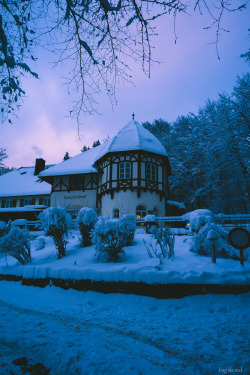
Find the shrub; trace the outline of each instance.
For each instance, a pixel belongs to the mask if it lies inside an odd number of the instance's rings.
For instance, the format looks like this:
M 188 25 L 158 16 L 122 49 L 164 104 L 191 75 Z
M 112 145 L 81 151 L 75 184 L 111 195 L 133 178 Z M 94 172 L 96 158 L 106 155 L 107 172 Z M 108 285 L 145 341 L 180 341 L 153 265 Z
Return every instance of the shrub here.
M 0 221 L 0 238 L 1 238 L 9 233 L 10 229 L 10 228 L 4 221 Z
M 123 215 L 123 216 L 119 221 L 120 230 L 122 233 L 122 231 L 124 232 L 124 236 L 126 243 L 126 245 L 130 246 L 131 245 L 134 238 L 135 228 L 136 230 L 136 220 L 134 216 L 130 214 L 125 214 L 127 215 Z
M 98 260 L 105 261 L 110 261 L 117 262 L 121 254 L 124 253 L 124 247 L 126 243 L 127 239 L 123 229 L 120 225 L 119 220 L 106 217 L 101 217 L 98 221 L 95 226 L 93 233 L 93 241 L 96 246 L 96 255 Z
M 22 230 L 17 227 L 13 227 L 9 232 L 9 233 L 0 239 L 0 253 L 6 256 L 11 256 L 18 260 L 23 265 L 31 261 L 30 250 L 29 234 L 28 230 Z
M 156 215 L 150 214 L 148 215 L 146 215 L 144 219 L 146 228 L 146 233 L 151 233 L 151 230 L 152 226 L 158 227 L 158 224 Z
M 91 245 L 91 241 L 92 231 L 93 230 L 95 225 L 98 220 L 98 217 L 94 209 L 86 207 L 82 208 L 81 208 L 78 214 L 77 219 L 77 223 L 79 227 L 81 233 L 82 239 L 82 244 L 85 248 L 85 246 L 89 246 Z
M 218 235 L 218 238 L 215 243 L 216 245 L 216 252 L 217 256 L 224 258 L 233 259 L 239 259 L 239 252 L 231 246 L 228 240 L 228 232 L 225 228 L 220 227 L 214 223 L 206 223 L 199 231 L 198 233 L 194 235 L 193 240 L 190 251 L 200 254 L 200 255 L 211 256 L 211 252 L 209 244 L 209 240 L 207 238 L 208 233 L 211 229 L 216 231 Z
M 144 240 L 144 244 L 150 258 L 158 257 L 159 258 L 161 263 L 163 263 L 163 259 L 167 257 L 173 259 L 174 255 L 174 241 L 175 239 L 173 231 L 169 228 L 168 227 L 162 228 L 158 228 L 154 225 L 151 229 L 151 232 L 155 241 L 155 243 L 153 246 L 152 242 L 149 243 Z M 157 244 L 161 251 L 160 254 L 157 249 Z
M 41 222 L 41 226 L 44 230 L 46 235 L 50 236 L 53 238 L 55 245 L 57 249 L 58 260 L 66 255 L 66 245 L 67 243 L 66 238 L 68 234 L 68 230 L 72 227 L 72 221 L 70 215 L 66 211 L 65 207 L 51 207 L 46 209 L 41 213 L 39 214 L 39 218 Z
M 197 209 L 182 216 L 182 217 L 184 220 L 188 220 L 190 222 L 189 231 L 191 233 L 198 233 L 198 232 L 205 224 L 210 222 L 214 222 L 214 216 L 213 212 L 207 209 Z

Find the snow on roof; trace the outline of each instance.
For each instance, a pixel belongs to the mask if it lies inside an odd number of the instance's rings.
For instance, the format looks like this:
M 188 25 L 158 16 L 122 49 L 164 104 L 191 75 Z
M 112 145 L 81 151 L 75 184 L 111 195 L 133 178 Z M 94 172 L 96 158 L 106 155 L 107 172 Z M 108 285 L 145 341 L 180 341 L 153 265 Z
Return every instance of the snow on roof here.
M 98 169 L 95 165 L 96 160 L 99 158 L 99 154 L 102 153 L 102 149 L 106 147 L 106 142 L 104 144 L 97 146 L 69 159 L 49 168 L 49 169 L 42 171 L 38 176 L 44 178 L 42 177 L 56 176 L 76 174 L 89 173 L 98 173 Z
M 47 183 L 40 180 L 37 175 L 34 175 L 35 167 L 24 167 L 11 171 L 0 176 L 0 197 L 28 196 L 31 195 L 42 195 L 51 193 L 51 185 Z
M 132 120 L 120 130 L 114 138 L 110 142 L 106 143 L 106 147 L 103 151 L 103 157 L 106 153 L 111 152 L 125 151 L 140 150 L 147 151 L 162 155 L 167 156 L 167 153 L 164 147 L 161 143 L 155 136 L 136 121 Z M 99 159 L 101 156 L 99 154 Z
M 151 152 L 167 156 L 166 150 L 158 139 L 154 135 L 144 128 L 136 120 L 132 120 L 119 131 L 113 139 L 99 146 L 95 147 L 67 160 L 60 163 L 40 173 L 39 176 L 42 177 L 57 176 L 74 174 L 93 173 L 98 173 L 98 169 L 95 165 L 96 161 L 108 153 L 112 152 L 142 150 Z
M 184 208 L 185 210 L 185 206 L 184 203 L 179 202 L 175 201 L 167 200 L 167 202 L 166 203 L 170 205 L 178 206 L 180 208 Z

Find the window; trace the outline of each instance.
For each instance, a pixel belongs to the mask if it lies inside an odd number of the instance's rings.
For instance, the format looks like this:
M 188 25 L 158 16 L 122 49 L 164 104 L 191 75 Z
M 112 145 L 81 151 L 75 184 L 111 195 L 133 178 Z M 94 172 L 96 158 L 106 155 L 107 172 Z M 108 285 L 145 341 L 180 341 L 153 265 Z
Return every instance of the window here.
M 26 198 L 28 199 L 24 199 L 24 206 L 32 205 L 33 203 L 32 204 L 32 199 L 30 198 Z
M 50 207 L 50 198 L 43 198 L 43 205 L 48 206 L 46 207 Z
M 74 176 L 70 176 L 70 190 L 81 190 L 83 187 L 82 179 L 81 176 L 77 176 L 73 175 Z
M 119 164 L 119 178 L 122 179 L 127 179 L 131 178 L 131 163 L 129 162 L 123 162 Z
M 146 166 L 146 179 L 149 180 L 156 181 L 156 166 L 155 164 L 147 163 Z
M 5 203 L 5 208 L 12 208 L 13 206 L 13 200 L 11 199 L 7 199 Z
M 1 208 L 9 208 L 16 207 L 16 204 L 17 200 L 15 199 L 3 199 L 1 204 Z
M 145 207 L 143 206 L 137 206 L 136 211 L 136 217 L 139 218 L 145 217 L 147 215 L 147 211 Z
M 113 211 L 113 217 L 115 218 L 119 218 L 119 209 L 116 209 L 116 207 Z

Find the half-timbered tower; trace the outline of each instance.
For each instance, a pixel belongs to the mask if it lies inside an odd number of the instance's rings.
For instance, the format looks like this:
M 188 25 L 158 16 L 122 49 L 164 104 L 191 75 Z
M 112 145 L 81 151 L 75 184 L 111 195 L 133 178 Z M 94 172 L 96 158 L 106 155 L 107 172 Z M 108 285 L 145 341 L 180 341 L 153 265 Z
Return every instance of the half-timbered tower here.
M 139 216 L 154 213 L 160 216 L 165 216 L 165 204 L 169 197 L 168 177 L 170 173 L 170 164 L 164 147 L 156 137 L 134 120 L 132 120 L 118 132 L 112 140 L 48 169 L 40 174 L 41 178 L 52 184 L 51 206 L 60 205 L 72 208 L 80 208 L 84 206 L 99 208 L 101 215 L 119 217 L 126 213 L 130 213 Z

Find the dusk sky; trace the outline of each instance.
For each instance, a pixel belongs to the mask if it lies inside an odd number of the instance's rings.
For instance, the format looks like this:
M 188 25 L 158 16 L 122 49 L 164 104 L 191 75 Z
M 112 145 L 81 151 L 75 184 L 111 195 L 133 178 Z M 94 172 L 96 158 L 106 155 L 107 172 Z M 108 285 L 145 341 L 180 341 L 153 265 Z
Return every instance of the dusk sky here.
M 178 42 L 174 44 L 173 22 L 171 17 L 162 18 L 158 23 L 158 32 L 159 36 L 152 41 L 155 48 L 153 55 L 154 60 L 160 60 L 162 64 L 153 64 L 150 79 L 143 73 L 141 67 L 133 64 L 134 87 L 127 83 L 121 83 L 118 87 L 117 99 L 119 104 L 112 109 L 105 93 L 99 97 L 99 115 L 85 116 L 80 131 L 81 139 L 78 138 L 76 120 L 67 117 L 72 106 L 73 92 L 69 96 L 63 79 L 67 74 L 63 67 L 56 70 L 50 69 L 53 57 L 42 51 L 37 51 L 38 60 L 35 67 L 40 76 L 40 80 L 28 79 L 24 82 L 24 88 L 27 96 L 22 107 L 12 125 L 5 123 L 0 125 L 0 147 L 6 148 L 9 157 L 4 163 L 10 167 L 33 166 L 35 159 L 41 157 L 45 159 L 47 164 L 61 162 L 67 150 L 71 157 L 79 154 L 83 145 L 92 146 L 93 141 L 98 139 L 103 140 L 108 136 L 112 137 L 121 127 L 131 120 L 133 111 L 138 122 L 152 121 L 161 118 L 172 121 L 181 115 L 185 115 L 191 112 L 197 113 L 199 106 L 203 106 L 208 98 L 213 100 L 217 98 L 219 92 L 231 92 L 237 75 L 241 75 L 249 71 L 249 67 L 239 54 L 247 52 L 249 45 L 248 30 L 249 26 L 249 10 L 241 12 L 230 14 L 224 18 L 223 26 L 231 32 L 221 34 L 219 45 L 220 61 L 216 55 L 215 44 L 209 44 L 215 41 L 215 30 L 202 30 L 211 23 L 207 17 L 182 15 L 177 18 L 177 28 Z

